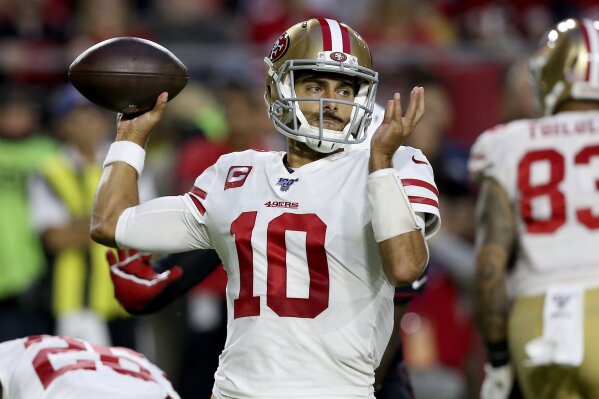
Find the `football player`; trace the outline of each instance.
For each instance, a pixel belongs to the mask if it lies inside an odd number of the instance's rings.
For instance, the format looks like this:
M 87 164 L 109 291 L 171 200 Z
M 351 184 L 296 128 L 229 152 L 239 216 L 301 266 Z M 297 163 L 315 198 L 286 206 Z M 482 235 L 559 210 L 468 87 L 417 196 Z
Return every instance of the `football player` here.
M 149 254 L 140 254 L 133 250 L 119 249 L 115 254 L 112 250 L 106 253 L 114 288 L 115 297 L 130 314 L 149 314 L 160 310 L 177 298 L 186 294 L 219 266 L 222 263 L 214 250 L 197 250 L 167 255 L 154 260 Z M 375 391 L 377 398 L 410 399 L 415 398 L 408 370 L 404 362 L 402 344 L 399 332 L 400 321 L 405 313 L 408 304 L 417 294 L 422 292 L 426 284 L 428 267 L 413 284 L 396 287 L 394 301 L 394 328 L 387 348 L 375 373 Z M 375 104 L 371 125 L 367 131 L 368 136 L 363 143 L 349 147 L 352 149 L 369 148 L 371 135 L 383 120 L 384 110 L 380 105 Z
M 530 64 L 537 100 L 544 114 L 541 118 L 515 121 L 486 131 L 477 140 L 472 149 L 469 167 L 473 176 L 481 180 L 477 211 L 478 221 L 476 271 L 477 314 L 480 330 L 487 346 L 489 361 L 482 389 L 482 399 L 506 398 L 512 385 L 514 370 L 525 398 L 599 397 L 599 351 L 594 341 L 599 331 L 599 252 L 595 249 L 599 238 L 599 56 L 599 22 L 585 19 L 568 19 L 558 23 L 547 33 L 541 46 L 531 59 Z M 514 261 L 510 289 L 514 299 L 510 307 L 506 282 L 506 269 L 513 255 Z
M 98 399 L 112 398 L 117 399 L 180 399 L 174 390 L 165 373 L 152 363 L 143 355 L 128 348 L 96 345 L 77 338 L 44 335 L 26 337 L 0 343 L 0 399 L 62 399 L 75 398 Z
M 143 167 L 145 144 L 153 127 L 160 120 L 167 101 L 166 92 L 160 95 L 154 109 L 131 120 L 119 119 L 116 138 L 106 159 L 104 173 L 96 193 L 92 230 L 94 240 L 108 245 L 154 252 L 178 252 L 201 248 L 215 248 L 228 274 L 227 290 L 228 312 L 227 339 L 215 377 L 214 398 L 290 397 L 373 398 L 374 375 L 393 328 L 393 286 L 413 283 L 422 273 L 428 258 L 426 241 L 439 227 L 438 199 L 431 168 L 420 151 L 401 145 L 424 114 L 424 91 L 418 86 L 411 91 L 409 108 L 403 114 L 399 93 L 386 103 L 383 121 L 371 139 L 370 150 L 344 152 L 344 147 L 363 141 L 372 116 L 378 79 L 367 44 L 353 29 L 334 20 L 320 18 L 298 23 L 280 36 L 266 60 L 267 66 L 265 97 L 269 115 L 277 130 L 288 137 L 288 152 L 265 152 L 249 151 L 227 154 L 197 178 L 193 189 L 183 196 L 165 197 L 139 204 L 135 183 Z

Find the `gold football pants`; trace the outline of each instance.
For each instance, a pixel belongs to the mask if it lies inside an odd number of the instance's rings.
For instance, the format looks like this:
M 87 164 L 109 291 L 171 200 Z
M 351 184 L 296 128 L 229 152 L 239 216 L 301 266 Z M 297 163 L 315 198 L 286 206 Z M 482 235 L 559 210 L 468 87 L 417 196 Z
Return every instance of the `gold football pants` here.
M 542 330 L 544 295 L 516 298 L 511 314 L 509 324 L 509 340 L 511 356 L 516 369 L 516 374 L 523 394 L 526 399 L 599 399 L 599 287 L 585 291 L 584 310 L 584 356 L 583 361 L 579 367 L 553 365 L 543 366 L 528 366 L 523 363 L 527 357 L 524 348 L 525 344 L 534 339 L 542 336 Z

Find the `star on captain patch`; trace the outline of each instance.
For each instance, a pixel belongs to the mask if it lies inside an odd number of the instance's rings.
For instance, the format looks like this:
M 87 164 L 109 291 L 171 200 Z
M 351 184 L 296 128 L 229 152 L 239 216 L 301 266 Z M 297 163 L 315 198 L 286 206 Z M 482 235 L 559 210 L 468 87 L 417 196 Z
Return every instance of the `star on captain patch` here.
M 291 185 L 299 180 L 298 178 L 294 179 L 284 178 L 279 178 L 278 182 L 276 184 L 280 186 L 280 190 L 283 192 L 284 192 L 288 191 Z

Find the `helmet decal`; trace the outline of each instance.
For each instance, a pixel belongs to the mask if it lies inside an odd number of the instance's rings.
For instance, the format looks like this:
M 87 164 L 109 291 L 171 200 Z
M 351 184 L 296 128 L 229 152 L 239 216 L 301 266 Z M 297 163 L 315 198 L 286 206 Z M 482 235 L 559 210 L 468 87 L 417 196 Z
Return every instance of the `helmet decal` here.
M 318 21 L 321 27 L 323 39 L 323 50 L 328 51 L 341 52 L 351 54 L 351 50 L 349 34 L 347 26 L 341 24 L 337 21 L 331 19 L 317 18 Z
M 589 20 L 583 20 L 580 26 L 586 46 L 588 54 L 599 54 L 599 27 L 593 26 L 594 22 Z M 588 62 L 585 80 L 594 84 L 599 84 L 599 61 L 596 56 L 594 57 L 589 57 Z
M 334 61 L 343 62 L 347 60 L 348 57 L 343 53 L 341 52 L 333 52 L 328 56 Z
M 290 42 L 288 33 L 284 31 L 284 33 L 280 35 L 274 44 L 271 50 L 269 58 L 272 62 L 274 62 L 281 58 L 286 52 L 289 47 Z

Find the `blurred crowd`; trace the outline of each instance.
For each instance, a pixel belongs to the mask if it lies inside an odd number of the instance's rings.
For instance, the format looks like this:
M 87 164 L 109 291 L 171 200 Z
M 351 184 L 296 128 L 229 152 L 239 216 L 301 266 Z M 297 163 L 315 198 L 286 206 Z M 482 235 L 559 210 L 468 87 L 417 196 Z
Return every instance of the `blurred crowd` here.
M 381 76 L 379 103 L 396 91 L 407 93 L 414 84 L 425 87 L 427 113 L 408 144 L 421 149 L 432 163 L 441 198 L 443 229 L 432 242 L 429 278 L 425 292 L 411 303 L 401 325 L 406 361 L 410 369 L 418 398 L 476 398 L 482 377 L 484 350 L 473 323 L 472 308 L 474 189 L 467 180 L 466 163 L 470 145 L 480 132 L 500 122 L 535 116 L 524 57 L 552 23 L 570 15 L 599 19 L 599 4 L 592 0 L 494 0 L 137 0 L 0 0 L 0 251 L 0 341 L 38 333 L 89 333 L 98 342 L 128 346 L 142 351 L 170 374 L 182 397 L 209 397 L 212 378 L 225 337 L 224 270 L 218 269 L 187 296 L 155 315 L 140 318 L 128 316 L 114 300 L 102 248 L 90 241 L 88 225 L 93 194 L 108 144 L 112 141 L 115 115 L 88 102 L 68 84 L 66 69 L 79 53 L 99 41 L 118 36 L 137 36 L 156 41 L 173 51 L 190 69 L 191 82 L 170 104 L 149 148 L 141 196 L 179 194 L 189 190 L 195 177 L 224 153 L 246 149 L 284 150 L 284 137 L 274 132 L 263 108 L 264 69 L 262 59 L 278 35 L 291 24 L 313 16 L 329 16 L 345 22 L 363 34 L 374 49 L 375 65 Z

